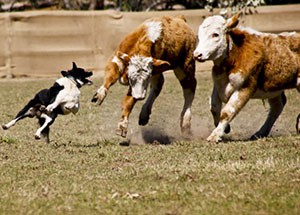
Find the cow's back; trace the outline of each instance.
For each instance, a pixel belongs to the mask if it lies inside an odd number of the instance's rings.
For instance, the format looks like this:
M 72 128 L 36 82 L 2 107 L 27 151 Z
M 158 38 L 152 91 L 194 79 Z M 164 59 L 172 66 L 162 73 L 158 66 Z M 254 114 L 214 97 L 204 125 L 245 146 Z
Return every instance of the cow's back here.
M 277 36 L 271 35 L 265 36 L 264 40 L 265 46 L 265 64 L 263 68 L 263 77 L 264 83 L 262 87 L 264 91 L 274 90 L 278 90 L 286 88 L 291 88 L 295 87 L 297 82 L 297 78 L 300 74 L 300 34 L 284 33 Z
M 193 59 L 193 52 L 196 46 L 196 36 L 192 29 L 188 25 L 183 17 L 176 17 L 164 16 L 162 17 L 157 17 L 148 19 L 144 22 L 128 35 L 126 36 L 120 44 L 117 50 L 118 50 L 129 55 L 129 56 L 136 55 L 150 56 L 157 59 L 165 60 L 171 63 L 172 66 L 175 67 L 182 64 L 183 65 L 186 59 Z M 154 41 L 149 38 L 149 23 L 157 23 L 161 26 L 161 30 L 158 37 Z
M 162 23 L 162 32 L 161 36 L 154 45 L 153 52 L 153 57 L 164 60 L 170 62 L 173 66 L 177 66 L 179 64 L 183 64 L 186 58 L 193 58 L 193 52 L 196 47 L 196 36 L 192 29 L 188 25 L 183 17 L 171 17 L 165 16 L 160 19 Z

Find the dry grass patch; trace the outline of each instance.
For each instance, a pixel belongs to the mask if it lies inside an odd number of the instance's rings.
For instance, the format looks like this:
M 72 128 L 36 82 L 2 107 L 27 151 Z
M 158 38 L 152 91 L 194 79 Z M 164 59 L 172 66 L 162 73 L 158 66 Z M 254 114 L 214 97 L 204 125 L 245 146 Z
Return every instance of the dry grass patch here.
M 180 137 L 179 116 L 183 101 L 179 84 L 173 75 L 167 75 L 164 89 L 154 106 L 149 125 L 141 129 L 137 124 L 137 119 L 141 106 L 141 102 L 135 107 L 130 120 L 130 146 L 119 145 L 122 139 L 113 135 L 120 115 L 120 102 L 127 88 L 116 84 L 101 107 L 96 107 L 89 101 L 101 80 L 95 79 L 96 86 L 82 88 L 81 109 L 75 117 L 71 115 L 59 117 L 52 127 L 50 144 L 34 140 L 34 134 L 38 124 L 32 119 L 26 119 L 7 131 L 0 131 L 0 214 L 160 214 L 299 214 L 300 207 L 300 137 L 295 135 L 294 121 L 299 111 L 298 94 L 294 91 L 287 92 L 288 102 L 286 108 L 272 131 L 271 137 L 255 141 L 246 141 L 258 128 L 267 115 L 266 109 L 259 100 L 250 102 L 232 124 L 232 132 L 229 137 L 230 141 L 220 144 L 209 144 L 204 140 L 213 128 L 213 122 L 209 112 L 208 101 L 211 89 L 210 73 L 199 73 L 198 78 L 198 89 L 193 108 L 193 125 L 194 137 L 187 141 Z M 10 120 L 17 112 L 39 89 L 50 86 L 54 80 L 13 80 L 5 81 L 0 81 L 1 123 Z

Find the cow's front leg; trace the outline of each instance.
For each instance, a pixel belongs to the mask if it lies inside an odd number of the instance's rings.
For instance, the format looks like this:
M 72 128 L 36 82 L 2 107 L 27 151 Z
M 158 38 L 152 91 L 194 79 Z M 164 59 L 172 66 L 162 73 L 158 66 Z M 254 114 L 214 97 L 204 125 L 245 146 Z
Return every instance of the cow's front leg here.
M 119 78 L 119 70 L 116 65 L 111 63 L 107 66 L 105 74 L 104 79 L 102 86 L 99 87 L 91 100 L 91 102 L 93 102 L 99 105 L 101 105 L 107 95 L 109 89 Z
M 116 132 L 118 136 L 119 135 L 123 137 L 126 137 L 128 129 L 129 117 L 130 114 L 137 100 L 132 97 L 131 92 L 131 88 L 129 88 L 129 90 L 127 94 L 124 98 L 122 102 L 122 113 L 120 122 L 118 123 L 118 127 Z
M 207 139 L 208 141 L 213 142 L 217 142 L 215 143 L 222 141 L 222 137 L 224 136 L 226 127 L 227 127 L 232 120 L 239 112 L 245 105 L 249 100 L 253 92 L 254 91 L 250 88 L 242 88 L 242 89 L 235 91 L 231 96 L 228 101 L 222 109 L 221 111 L 220 120 L 217 127 L 216 127 Z
M 220 115 L 222 107 L 222 102 L 220 98 L 219 94 L 215 86 L 214 86 L 210 101 L 210 110 L 213 116 L 214 121 L 214 125 L 217 127 L 219 123 L 220 119 Z M 229 124 L 228 124 L 225 129 L 225 132 L 226 134 L 230 132 L 231 129 Z
M 285 105 L 287 100 L 285 95 L 283 91 L 279 96 L 269 99 L 268 100 L 270 107 L 270 108 L 267 119 L 266 120 L 262 127 L 261 127 L 259 131 L 257 131 L 253 136 L 252 134 L 251 140 L 253 140 L 264 137 L 267 137 L 271 130 L 275 122 L 281 113 Z
M 164 83 L 164 78 L 162 74 L 158 74 L 160 75 L 153 76 L 151 80 L 151 87 L 149 95 L 144 105 L 143 106 L 139 116 L 139 125 L 146 125 L 148 122 L 150 117 L 153 104 L 156 98 L 157 98 L 161 91 L 162 87 Z

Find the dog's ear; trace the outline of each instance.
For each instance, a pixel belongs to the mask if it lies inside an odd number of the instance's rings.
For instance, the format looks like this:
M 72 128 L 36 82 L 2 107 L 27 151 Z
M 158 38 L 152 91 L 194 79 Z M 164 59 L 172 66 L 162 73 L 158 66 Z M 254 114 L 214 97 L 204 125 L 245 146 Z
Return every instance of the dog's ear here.
M 77 66 L 75 62 L 72 62 L 73 67 L 72 70 L 76 70 L 77 68 Z
M 61 71 L 62 76 L 65 77 L 68 75 L 68 72 L 63 70 L 64 71 Z

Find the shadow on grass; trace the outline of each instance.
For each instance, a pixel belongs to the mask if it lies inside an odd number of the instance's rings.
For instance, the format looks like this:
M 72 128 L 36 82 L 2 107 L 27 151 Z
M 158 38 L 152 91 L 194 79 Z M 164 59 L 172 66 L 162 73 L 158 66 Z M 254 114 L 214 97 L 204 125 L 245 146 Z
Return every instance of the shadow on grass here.
M 143 141 L 147 144 L 157 144 L 168 145 L 175 141 L 175 137 L 169 135 L 165 133 L 166 132 L 161 129 L 157 128 L 143 128 L 142 130 L 141 128 L 141 133 Z

